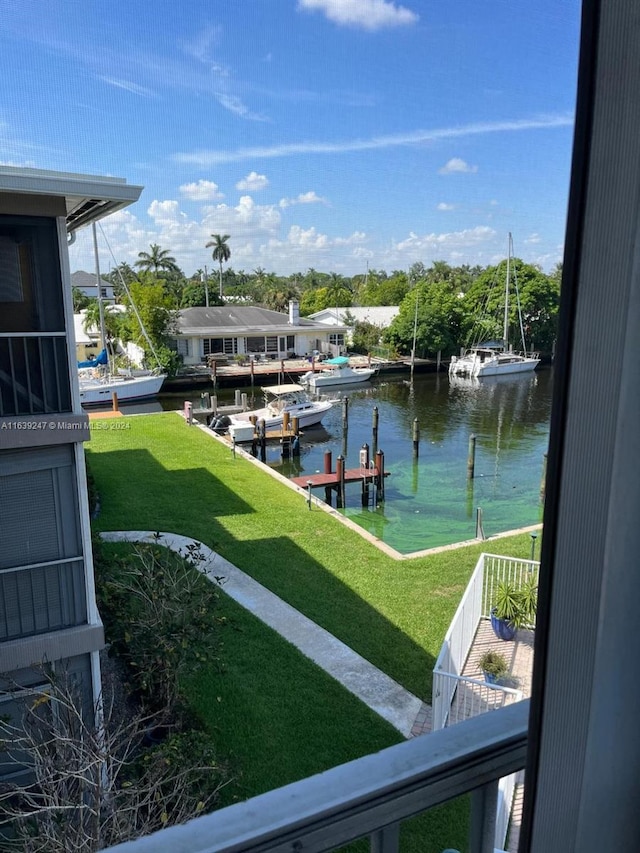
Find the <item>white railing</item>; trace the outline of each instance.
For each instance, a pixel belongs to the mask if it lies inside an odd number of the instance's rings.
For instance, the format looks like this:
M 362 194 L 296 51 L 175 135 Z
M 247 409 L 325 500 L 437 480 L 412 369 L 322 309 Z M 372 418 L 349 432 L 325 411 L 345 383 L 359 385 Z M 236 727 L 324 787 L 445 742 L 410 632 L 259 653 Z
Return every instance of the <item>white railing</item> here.
M 444 687 L 445 693 L 453 695 L 448 712 L 446 724 L 450 726 L 492 710 L 498 709 L 522 700 L 524 695 L 520 690 L 497 684 L 491 684 L 481 680 L 465 676 L 459 676 L 443 672 L 439 672 L 438 677 L 440 681 L 447 681 L 452 682 Z
M 479 557 L 469 582 L 447 632 L 434 668 L 432 695 L 433 717 L 433 730 L 447 726 L 450 708 L 457 686 L 454 680 L 441 676 L 441 674 L 457 676 L 461 675 L 470 650 L 481 618 L 489 618 L 498 582 L 506 580 L 518 586 L 534 572 L 537 578 L 539 563 L 535 561 L 482 553 Z
M 147 837 L 110 848 L 111 853 L 277 853 L 332 851 L 360 838 L 369 837 L 372 853 L 398 853 L 401 822 L 472 791 L 468 853 L 493 853 L 500 780 L 523 768 L 526 754 L 528 702 L 521 702 L 491 714 L 484 714 L 453 727 L 410 740 L 317 775 Z
M 444 678 L 439 678 L 440 673 L 457 675 L 461 674 L 475 635 L 482 612 L 484 568 L 483 554 L 479 559 L 447 632 L 434 668 L 432 695 L 433 719 L 433 730 L 441 729 L 446 725 L 449 709 L 457 685 L 454 681 Z
M 498 583 L 502 581 L 507 581 L 519 588 L 533 573 L 537 579 L 539 566 L 539 562 L 535 561 L 482 553 L 479 562 L 482 561 L 484 578 L 481 613 L 483 617 L 489 618 L 495 597 Z

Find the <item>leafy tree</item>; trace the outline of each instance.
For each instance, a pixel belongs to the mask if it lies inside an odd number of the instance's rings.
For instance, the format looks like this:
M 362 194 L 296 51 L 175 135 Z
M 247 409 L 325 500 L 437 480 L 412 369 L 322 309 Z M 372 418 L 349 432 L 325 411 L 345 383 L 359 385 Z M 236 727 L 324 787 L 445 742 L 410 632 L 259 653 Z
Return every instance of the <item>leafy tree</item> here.
M 359 321 L 354 324 L 351 336 L 351 347 L 354 352 L 366 354 L 379 345 L 382 335 L 381 328 L 367 321 Z
M 332 307 L 348 307 L 352 305 L 353 296 L 350 290 L 342 285 L 335 287 L 320 287 L 314 290 L 308 290 L 303 294 L 300 305 L 300 313 L 304 316 Z
M 183 287 L 181 295 L 180 308 L 195 307 L 201 307 L 206 305 L 206 295 L 204 282 L 196 281 L 190 281 Z M 209 292 L 209 305 L 222 305 L 223 303 L 219 298 L 217 294 Z
M 534 348 L 547 352 L 551 352 L 556 334 L 560 286 L 558 278 L 544 274 L 538 266 L 523 263 L 518 257 L 511 260 L 512 285 L 510 294 L 509 311 L 510 342 L 518 350 L 520 339 L 517 302 L 513 285 L 514 278 L 517 283 L 526 344 L 528 349 Z M 466 342 L 470 343 L 479 338 L 502 340 L 503 333 L 503 317 L 506 274 L 506 260 L 497 265 L 487 268 L 473 283 L 462 300 L 465 316 Z
M 230 235 L 210 234 L 212 240 L 206 243 L 206 248 L 213 247 L 212 255 L 212 259 L 219 262 L 219 294 L 221 300 L 223 295 L 222 264 L 230 259 L 231 251 L 226 241 L 230 239 Z
M 112 356 L 115 355 L 117 338 L 121 337 L 123 324 L 123 315 L 117 311 L 113 310 L 109 305 L 104 304 L 102 309 L 105 333 L 105 339 L 102 344 Z M 85 332 L 96 329 L 100 330 L 100 306 L 97 299 L 92 299 L 85 310 L 85 315 L 83 323 L 83 327 Z
M 88 296 L 76 286 L 72 286 L 72 293 L 73 309 L 74 313 L 78 313 L 89 306 L 92 300 L 92 298 Z
M 139 252 L 135 266 L 146 272 L 152 271 L 156 279 L 160 270 L 172 273 L 180 274 L 180 270 L 176 262 L 174 257 L 170 255 L 169 250 L 164 250 L 157 244 L 151 244 L 150 248 L 151 252 Z
M 400 311 L 383 337 L 400 352 L 411 353 L 417 302 L 416 354 L 433 355 L 440 351 L 446 355 L 453 353 L 458 347 L 462 315 L 460 300 L 447 281 L 423 282 L 412 289 L 400 305 Z
M 162 369 L 167 371 L 170 375 L 174 375 L 181 363 L 180 357 L 170 346 L 171 337 L 175 330 L 177 315 L 175 309 L 174 299 L 166 293 L 162 282 L 154 280 L 149 274 L 143 274 L 140 281 L 133 282 L 130 286 L 130 297 L 124 298 L 129 310 L 123 317 L 120 334 L 124 343 L 131 341 L 140 346 L 145 351 L 145 363 L 153 367 L 157 366 L 153 350 L 160 360 Z M 131 306 L 131 300 L 136 307 L 146 334 L 151 341 L 150 345 Z
M 361 305 L 376 306 L 399 305 L 408 293 L 409 289 L 409 281 L 406 273 L 397 270 L 391 277 L 380 278 L 376 275 L 370 273 L 366 285 L 362 285 L 358 293 L 358 300 Z

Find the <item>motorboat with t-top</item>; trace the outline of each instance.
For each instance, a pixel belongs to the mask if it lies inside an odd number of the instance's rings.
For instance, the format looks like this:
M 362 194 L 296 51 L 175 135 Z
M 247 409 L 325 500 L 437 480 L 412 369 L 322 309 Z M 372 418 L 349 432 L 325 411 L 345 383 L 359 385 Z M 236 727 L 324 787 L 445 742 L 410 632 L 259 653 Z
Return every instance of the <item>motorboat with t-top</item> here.
M 342 385 L 359 383 L 369 380 L 376 372 L 376 368 L 366 367 L 351 367 L 349 358 L 345 356 L 339 356 L 327 360 L 320 371 L 308 371 L 299 379 L 302 384 L 315 390 L 321 388 L 336 385 Z
M 518 313 L 520 335 L 522 343 L 522 352 L 516 352 L 511 349 L 509 343 L 509 302 L 511 275 L 511 264 L 513 257 L 513 245 L 511 232 L 509 235 L 504 301 L 503 330 L 503 341 L 487 341 L 475 344 L 459 357 L 452 357 L 449 369 L 450 376 L 463 376 L 478 378 L 534 371 L 540 360 L 537 353 L 527 352 L 526 348 L 517 283 L 517 278 L 514 279 Z
M 333 402 L 325 400 L 319 401 L 312 400 L 304 388 L 296 384 L 283 384 L 262 388 L 266 402 L 262 408 L 230 415 L 224 415 L 211 421 L 210 426 L 215 432 L 224 432 L 234 427 L 247 426 L 264 420 L 266 431 L 281 429 L 283 425 L 284 416 L 287 412 L 290 422 L 295 416 L 301 429 L 319 424 L 326 413 L 331 409 Z

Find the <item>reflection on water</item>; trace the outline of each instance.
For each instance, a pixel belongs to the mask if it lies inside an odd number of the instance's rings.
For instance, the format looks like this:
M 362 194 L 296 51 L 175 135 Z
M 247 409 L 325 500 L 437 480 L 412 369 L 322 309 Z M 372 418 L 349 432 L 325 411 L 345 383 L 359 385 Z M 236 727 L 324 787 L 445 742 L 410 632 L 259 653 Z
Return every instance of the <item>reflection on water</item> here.
M 322 396 L 337 400 L 335 405 L 325 417 L 321 428 L 305 430 L 299 458 L 282 462 L 277 446 L 268 448 L 267 464 L 289 477 L 324 471 L 324 454 L 331 450 L 333 471 L 339 454 L 345 456 L 347 468 L 358 468 L 361 445 L 368 443 L 373 453 L 374 406 L 378 409 L 378 447 L 385 453 L 385 468 L 391 475 L 386 479 L 384 503 L 371 489 L 368 507 L 362 507 L 360 485 L 347 486 L 345 515 L 403 554 L 475 537 L 476 507 L 483 507 L 484 531 L 488 535 L 541 521 L 540 487 L 544 455 L 547 449 L 551 402 L 552 370 L 540 370 L 535 373 L 477 380 L 449 376 L 445 373 L 415 377 L 413 384 L 404 379 L 379 379 L 361 386 L 332 387 Z M 467 457 L 470 434 L 476 435 L 475 478 L 467 480 Z M 419 459 L 413 459 L 412 427 L 416 418 L 420 429 Z M 348 397 L 348 426 L 344 430 L 342 397 Z M 174 397 L 162 405 L 176 409 L 183 404 Z M 260 405 L 261 393 L 256 387 L 253 405 Z M 199 397 L 194 400 L 194 414 L 199 404 Z
M 488 535 L 541 521 L 540 487 L 544 455 L 547 449 L 551 401 L 552 371 L 541 371 L 534 374 L 473 380 L 456 378 L 452 383 L 446 373 L 416 378 L 412 384 L 404 380 L 381 380 L 364 388 L 342 390 L 336 397 L 349 396 L 347 430 L 342 428 L 342 406 L 338 403 L 324 420 L 324 427 L 331 437 L 316 438 L 311 432 L 304 436 L 300 460 L 282 463 L 274 449 L 271 464 L 287 476 L 298 476 L 323 470 L 325 450 L 332 450 L 334 470 L 336 456 L 342 452 L 348 468 L 358 467 L 360 447 L 366 442 L 373 447 L 373 408 L 378 407 L 378 446 L 385 452 L 385 467 L 391 474 L 386 480 L 384 504 L 372 498 L 369 506 L 362 508 L 360 487 L 348 487 L 345 514 L 376 536 L 403 553 L 455 542 L 475 536 L 476 507 L 483 508 L 484 532 Z M 476 436 L 475 478 L 467 480 L 467 458 L 471 434 Z M 413 459 L 412 428 L 416 418 L 420 432 L 419 458 Z

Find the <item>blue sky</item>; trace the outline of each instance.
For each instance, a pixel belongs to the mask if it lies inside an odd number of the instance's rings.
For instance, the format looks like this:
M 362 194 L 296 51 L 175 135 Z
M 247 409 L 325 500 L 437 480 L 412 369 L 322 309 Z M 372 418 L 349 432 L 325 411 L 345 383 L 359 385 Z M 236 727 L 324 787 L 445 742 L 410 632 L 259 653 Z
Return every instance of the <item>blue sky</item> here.
M 118 176 L 145 187 L 139 203 L 105 221 L 104 229 L 117 262 L 133 262 L 153 241 L 170 250 L 187 274 L 212 262 L 205 245 L 211 233 L 228 233 L 232 267 L 249 271 L 259 267 L 284 275 L 313 268 L 352 275 L 370 269 L 407 269 L 414 261 L 488 264 L 505 255 L 508 230 L 513 232 L 516 254 L 549 270 L 562 256 L 573 127 L 579 29 L 579 0 L 402 0 L 192 0 L 184 4 L 153 0 L 0 0 L 0 46 L 4 83 L 0 95 L 0 161 L 7 164 Z M 71 269 L 92 269 L 90 235 L 84 232 L 71 250 Z M 100 251 L 103 270 L 114 264 L 105 249 Z

